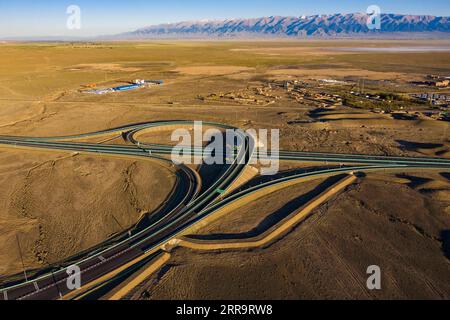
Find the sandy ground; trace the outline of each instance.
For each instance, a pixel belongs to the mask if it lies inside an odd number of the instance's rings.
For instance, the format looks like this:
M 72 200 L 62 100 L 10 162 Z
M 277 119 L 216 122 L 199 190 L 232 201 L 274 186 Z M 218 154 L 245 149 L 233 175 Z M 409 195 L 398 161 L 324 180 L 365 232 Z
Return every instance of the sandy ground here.
M 203 138 L 212 134 L 219 134 L 225 130 L 219 129 L 213 126 L 199 125 L 194 132 L 194 125 L 177 125 L 175 126 L 168 126 L 164 128 L 154 128 L 143 130 L 134 135 L 135 140 L 143 143 L 147 143 L 169 145 L 184 145 L 189 146 L 194 145 L 199 146 L 208 144 L 208 142 Z
M 307 77 L 313 79 L 326 79 L 338 77 L 345 77 L 351 75 L 357 77 L 368 77 L 372 79 L 381 80 L 388 80 L 397 79 L 403 75 L 399 73 L 389 72 L 380 72 L 372 71 L 361 69 L 298 69 L 279 69 L 277 70 L 271 70 L 267 72 L 268 75 L 273 76 L 278 79 L 280 76 L 284 76 Z
M 133 72 L 141 70 L 142 69 L 123 66 L 122 64 L 111 63 L 109 64 L 106 63 L 102 64 L 103 63 L 98 63 L 96 64 L 81 64 L 70 67 L 69 66 L 69 70 L 74 71 L 90 70 L 107 71 L 118 71 Z
M 22 271 L 17 241 L 18 237 L 24 258 L 25 266 L 30 269 L 44 267 L 69 257 L 100 243 L 112 235 L 132 226 L 145 214 L 153 211 L 166 199 L 174 186 L 175 178 L 171 171 L 153 163 L 130 159 L 104 158 L 57 153 L 14 150 L 1 148 L 0 153 L 0 176 L 2 187 L 0 194 L 0 275 L 4 276 Z
M 191 67 L 180 67 L 175 69 L 174 71 L 189 75 L 227 75 L 254 70 L 255 69 L 245 67 L 233 66 L 195 66 Z
M 450 198 L 440 202 L 432 193 L 425 192 L 416 185 L 397 184 L 399 177 L 386 174 L 382 180 L 379 175 L 365 179 L 317 210 L 313 216 L 280 241 L 267 248 L 248 251 L 199 252 L 184 249 L 177 249 L 166 267 L 150 278 L 127 298 L 136 299 L 372 299 L 445 299 L 449 298 L 448 238 L 450 218 L 444 209 L 450 204 Z M 205 238 L 237 238 L 245 235 L 256 226 L 264 226 L 265 217 L 280 209 L 282 203 L 279 199 L 295 199 L 309 188 L 291 188 L 280 197 L 280 193 L 267 197 L 264 204 L 253 205 L 238 211 L 205 229 L 202 233 Z M 375 264 L 382 268 L 382 290 L 371 292 L 366 289 L 367 267 Z M 450 181 L 441 174 L 419 174 L 400 181 L 406 183 L 426 177 L 449 190 Z

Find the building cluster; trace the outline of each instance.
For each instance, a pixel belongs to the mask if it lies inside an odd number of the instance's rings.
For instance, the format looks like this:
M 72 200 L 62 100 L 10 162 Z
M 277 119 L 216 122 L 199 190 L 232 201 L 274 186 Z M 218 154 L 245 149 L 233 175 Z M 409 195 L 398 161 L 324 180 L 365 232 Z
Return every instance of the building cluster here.
M 306 101 L 311 102 L 319 107 L 330 107 L 341 106 L 343 102 L 343 98 L 339 95 L 325 92 L 318 92 L 311 89 L 316 87 L 313 83 L 297 80 L 290 80 L 288 81 L 278 82 L 274 82 L 273 85 L 284 88 L 287 92 L 290 98 L 298 102 Z M 340 84 L 345 82 L 330 80 L 332 82 L 327 82 L 327 84 Z
M 243 105 L 265 105 L 269 104 L 274 103 L 277 98 L 269 99 L 265 99 L 261 97 L 263 96 L 258 96 L 249 92 L 243 91 L 236 92 L 229 92 L 225 93 L 221 92 L 216 94 L 217 93 L 212 93 L 205 97 L 199 96 L 198 98 L 203 101 L 213 101 L 217 102 L 221 101 L 224 102 L 231 101 L 236 102 Z
M 318 103 L 320 107 L 333 107 L 342 106 L 343 102 L 343 100 L 341 96 L 336 94 L 332 94 L 324 92 L 306 92 L 304 96 L 304 99 L 310 100 L 310 101 Z
M 142 79 L 135 79 L 137 80 L 133 80 L 132 83 L 135 84 L 140 85 L 144 85 L 146 82 L 146 80 Z
M 244 105 L 260 105 L 262 106 L 272 104 L 281 99 L 280 92 L 277 92 L 277 87 L 272 84 L 266 84 L 268 85 L 254 86 L 249 87 L 236 91 L 230 92 L 226 92 L 212 93 L 206 96 L 198 96 L 198 99 L 205 101 L 224 102 L 228 102 L 232 101 Z
M 418 93 L 409 95 L 413 98 L 426 102 L 428 102 L 434 105 L 447 106 L 450 104 L 450 95 L 441 94 L 433 93 Z
M 412 84 L 420 86 L 428 86 L 440 88 L 446 88 L 450 86 L 450 77 L 445 77 L 434 75 L 428 75 L 424 81 L 413 81 Z
M 113 87 L 100 89 L 84 90 L 80 92 L 91 94 L 102 95 L 110 93 L 126 91 L 132 90 L 144 87 L 149 87 L 155 85 L 160 85 L 164 84 L 164 81 L 160 80 L 149 80 L 137 79 L 127 83 L 129 84 Z M 96 83 L 92 85 L 88 85 L 91 87 L 96 87 Z
M 450 121 L 450 114 L 447 112 L 449 111 L 435 110 L 430 110 L 423 112 L 423 115 L 436 120 L 446 121 Z

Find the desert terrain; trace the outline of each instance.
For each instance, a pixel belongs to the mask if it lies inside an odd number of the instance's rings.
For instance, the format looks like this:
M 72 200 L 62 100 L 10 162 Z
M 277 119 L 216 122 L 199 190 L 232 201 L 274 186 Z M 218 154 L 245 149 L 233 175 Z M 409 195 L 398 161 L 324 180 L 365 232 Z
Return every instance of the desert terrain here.
M 185 299 L 189 300 L 232 299 L 448 299 L 449 285 L 448 280 L 448 230 L 448 199 L 450 184 L 447 176 L 422 174 L 412 176 L 381 174 L 370 175 L 354 184 L 343 193 L 316 209 L 311 216 L 279 241 L 258 249 L 244 249 L 202 251 L 180 248 L 173 251 L 170 259 L 163 268 L 127 295 L 124 299 Z M 199 241 L 235 242 L 264 233 L 269 228 L 283 220 L 310 197 L 323 188 L 324 181 L 317 181 L 277 192 L 253 204 L 242 207 L 190 237 Z M 384 270 L 381 291 L 371 292 L 366 289 L 366 267 L 375 263 Z M 439 197 L 440 192 L 446 193 L 446 200 Z M 427 185 L 437 187 L 428 189 Z
M 450 88 L 416 85 L 431 76 L 450 77 L 450 52 L 363 52 L 352 48 L 382 48 L 449 45 L 449 41 L 351 41 L 162 41 L 142 42 L 62 43 L 0 43 L 0 135 L 41 137 L 75 135 L 151 121 L 170 120 L 192 120 L 218 122 L 245 129 L 280 129 L 281 150 L 400 156 L 450 158 L 450 124 L 444 104 L 412 99 L 411 94 L 431 94 L 450 95 Z M 181 247 L 173 249 L 168 263 L 123 297 L 130 299 L 342 299 L 404 298 L 449 299 L 450 172 L 404 172 L 368 173 L 315 209 L 308 218 L 282 237 L 261 248 L 201 251 Z M 104 157 L 64 152 L 49 152 L 2 147 L 0 151 L 0 176 L 3 186 L 0 191 L 0 278 L 5 279 L 24 270 L 46 268 L 93 247 L 130 228 L 159 207 L 169 196 L 176 182 L 176 170 L 169 165 L 129 158 Z M 234 211 L 186 238 L 196 241 L 229 241 L 262 235 L 280 223 L 335 181 L 320 180 L 307 182 L 278 191 Z M 109 87 L 129 82 L 135 79 L 156 79 L 164 81 L 164 85 L 113 94 L 97 95 L 85 93 L 87 87 Z M 365 285 L 367 265 L 378 264 L 383 268 L 383 291 L 369 293 Z M 141 141 L 170 144 L 170 131 L 142 134 Z M 127 144 L 119 134 L 79 140 L 88 142 Z M 282 162 L 282 170 L 299 170 L 303 163 Z

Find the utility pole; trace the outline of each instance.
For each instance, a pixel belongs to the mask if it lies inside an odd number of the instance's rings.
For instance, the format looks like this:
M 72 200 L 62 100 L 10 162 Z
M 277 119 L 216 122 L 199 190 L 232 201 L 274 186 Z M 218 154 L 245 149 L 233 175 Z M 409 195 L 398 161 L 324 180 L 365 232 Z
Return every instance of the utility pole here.
M 119 226 L 120 230 L 125 230 L 125 229 L 119 222 L 113 214 L 112 215 L 113 219 L 117 224 Z M 128 232 L 129 237 L 131 237 L 132 233 L 131 235 L 131 230 L 129 231 Z
M 113 214 L 112 215 L 113 219 L 117 224 L 121 230 L 124 230 L 123 226 L 122 226 Z
M 19 251 L 21 259 L 23 270 L 23 271 L 25 278 L 26 282 L 28 282 L 28 279 L 25 266 L 23 257 L 21 248 L 18 234 L 16 234 L 16 238 Z

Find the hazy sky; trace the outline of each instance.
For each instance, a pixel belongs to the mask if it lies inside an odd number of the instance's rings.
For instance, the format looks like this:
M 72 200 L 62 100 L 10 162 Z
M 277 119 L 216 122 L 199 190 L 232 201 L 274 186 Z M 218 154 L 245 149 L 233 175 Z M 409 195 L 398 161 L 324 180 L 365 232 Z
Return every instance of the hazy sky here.
M 450 0 L 444 0 L 333 0 L 222 0 L 158 0 L 74 0 L 70 1 L 60 0 L 0 0 L 0 37 L 45 36 L 86 36 L 118 33 L 132 30 L 149 25 L 170 22 L 189 20 L 235 18 L 246 18 L 276 15 L 291 15 L 298 16 L 314 14 L 324 14 L 358 12 L 365 12 L 369 5 L 376 4 L 386 13 L 423 14 L 450 16 Z M 81 30 L 70 30 L 66 27 L 69 16 L 66 12 L 68 5 L 78 5 L 81 10 Z

